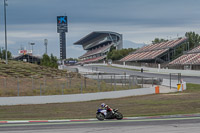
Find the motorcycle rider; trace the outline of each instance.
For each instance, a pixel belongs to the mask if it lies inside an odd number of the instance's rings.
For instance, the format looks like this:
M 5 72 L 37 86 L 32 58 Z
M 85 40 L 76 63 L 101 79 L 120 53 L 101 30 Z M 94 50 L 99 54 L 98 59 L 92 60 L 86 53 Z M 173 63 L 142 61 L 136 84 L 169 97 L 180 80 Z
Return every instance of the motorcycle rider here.
M 109 107 L 109 106 L 104 103 L 101 103 L 101 109 L 104 109 L 101 111 L 106 117 L 107 115 L 107 113 L 112 111 L 113 114 L 113 109 Z

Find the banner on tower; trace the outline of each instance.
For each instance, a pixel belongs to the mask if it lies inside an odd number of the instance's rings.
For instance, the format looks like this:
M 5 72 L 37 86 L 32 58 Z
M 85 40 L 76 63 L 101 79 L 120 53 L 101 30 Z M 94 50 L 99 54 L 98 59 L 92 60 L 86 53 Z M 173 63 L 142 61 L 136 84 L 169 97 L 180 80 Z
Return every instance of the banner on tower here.
M 68 27 L 67 16 L 57 16 L 57 33 L 68 32 Z

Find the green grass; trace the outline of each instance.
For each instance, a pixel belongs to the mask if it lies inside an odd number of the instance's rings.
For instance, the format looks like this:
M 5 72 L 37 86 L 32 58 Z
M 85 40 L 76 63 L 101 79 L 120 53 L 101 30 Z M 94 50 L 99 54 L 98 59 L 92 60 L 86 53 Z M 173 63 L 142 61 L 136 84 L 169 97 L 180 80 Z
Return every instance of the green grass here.
M 143 96 L 136 96 L 114 99 L 108 99 L 93 101 L 86 102 L 64 103 L 51 104 L 37 105 L 30 105 L 8 106 L 0 106 L 0 120 L 14 120 L 35 119 L 73 119 L 78 118 L 76 119 L 87 118 L 94 118 L 97 109 L 102 102 L 104 102 L 113 108 L 118 108 L 121 113 L 126 117 L 133 116 L 147 116 L 166 115 L 181 114 L 200 113 L 200 85 L 191 84 L 187 84 L 187 90 L 183 92 L 166 94 L 149 95 Z
M 198 84 L 195 84 L 187 83 L 187 87 L 190 88 L 186 91 L 189 92 L 195 92 L 200 90 L 200 84 L 196 85 Z

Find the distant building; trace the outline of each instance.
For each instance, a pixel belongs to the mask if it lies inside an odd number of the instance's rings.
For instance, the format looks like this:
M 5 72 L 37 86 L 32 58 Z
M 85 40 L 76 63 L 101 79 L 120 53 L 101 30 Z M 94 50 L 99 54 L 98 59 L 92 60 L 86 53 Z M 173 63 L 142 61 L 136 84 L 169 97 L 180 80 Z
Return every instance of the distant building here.
M 22 61 L 31 63 L 35 63 L 40 64 L 41 62 L 42 57 L 38 56 L 33 56 L 32 53 L 33 55 L 32 50 L 22 50 L 24 49 L 18 51 L 19 56 L 14 57 L 13 59 L 18 61 Z
M 40 64 L 41 62 L 41 60 L 42 58 L 38 56 L 34 56 L 29 54 L 22 54 L 24 55 L 20 55 L 14 58 L 14 60 L 27 62 L 32 63 Z
M 103 31 L 96 31 L 89 34 L 73 44 L 76 45 L 82 45 L 84 50 L 88 51 L 87 52 L 78 58 L 81 60 L 80 63 L 89 63 L 101 61 L 105 59 L 106 57 L 107 52 L 110 50 L 111 46 L 114 46 L 118 50 L 122 49 L 123 45 L 122 42 L 122 34 L 116 33 L 117 32 Z

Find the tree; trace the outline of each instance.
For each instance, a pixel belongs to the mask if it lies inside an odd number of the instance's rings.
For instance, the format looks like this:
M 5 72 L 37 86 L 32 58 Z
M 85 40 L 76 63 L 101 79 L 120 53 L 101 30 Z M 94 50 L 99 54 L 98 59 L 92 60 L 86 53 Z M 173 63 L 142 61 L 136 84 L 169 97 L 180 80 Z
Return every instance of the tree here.
M 53 56 L 53 54 L 51 54 L 50 61 L 50 67 L 57 68 L 58 66 L 57 62 L 58 60 L 56 56 Z
M 41 61 L 41 65 L 49 67 L 56 68 L 58 67 L 57 61 L 58 61 L 56 56 L 52 56 L 54 55 L 52 53 L 50 57 L 46 54 L 44 54 Z
M 151 42 L 154 44 L 164 42 L 169 41 L 164 39 L 160 38 L 162 39 L 156 38 Z
M 5 59 L 6 59 L 6 50 L 0 50 L 0 58 Z M 10 59 L 12 58 L 12 55 L 10 51 L 7 51 L 7 58 Z
M 188 50 L 192 49 L 197 46 L 199 45 L 200 41 L 200 36 L 194 32 L 186 32 L 185 35 L 188 39 L 188 49 L 187 47 Z
M 134 52 L 136 49 L 131 48 L 118 50 L 114 49 L 111 47 L 112 48 L 107 54 L 107 59 L 115 60 L 119 60 L 127 55 L 131 52 Z
M 41 65 L 46 66 L 50 66 L 50 57 L 46 54 L 44 54 L 41 61 Z

